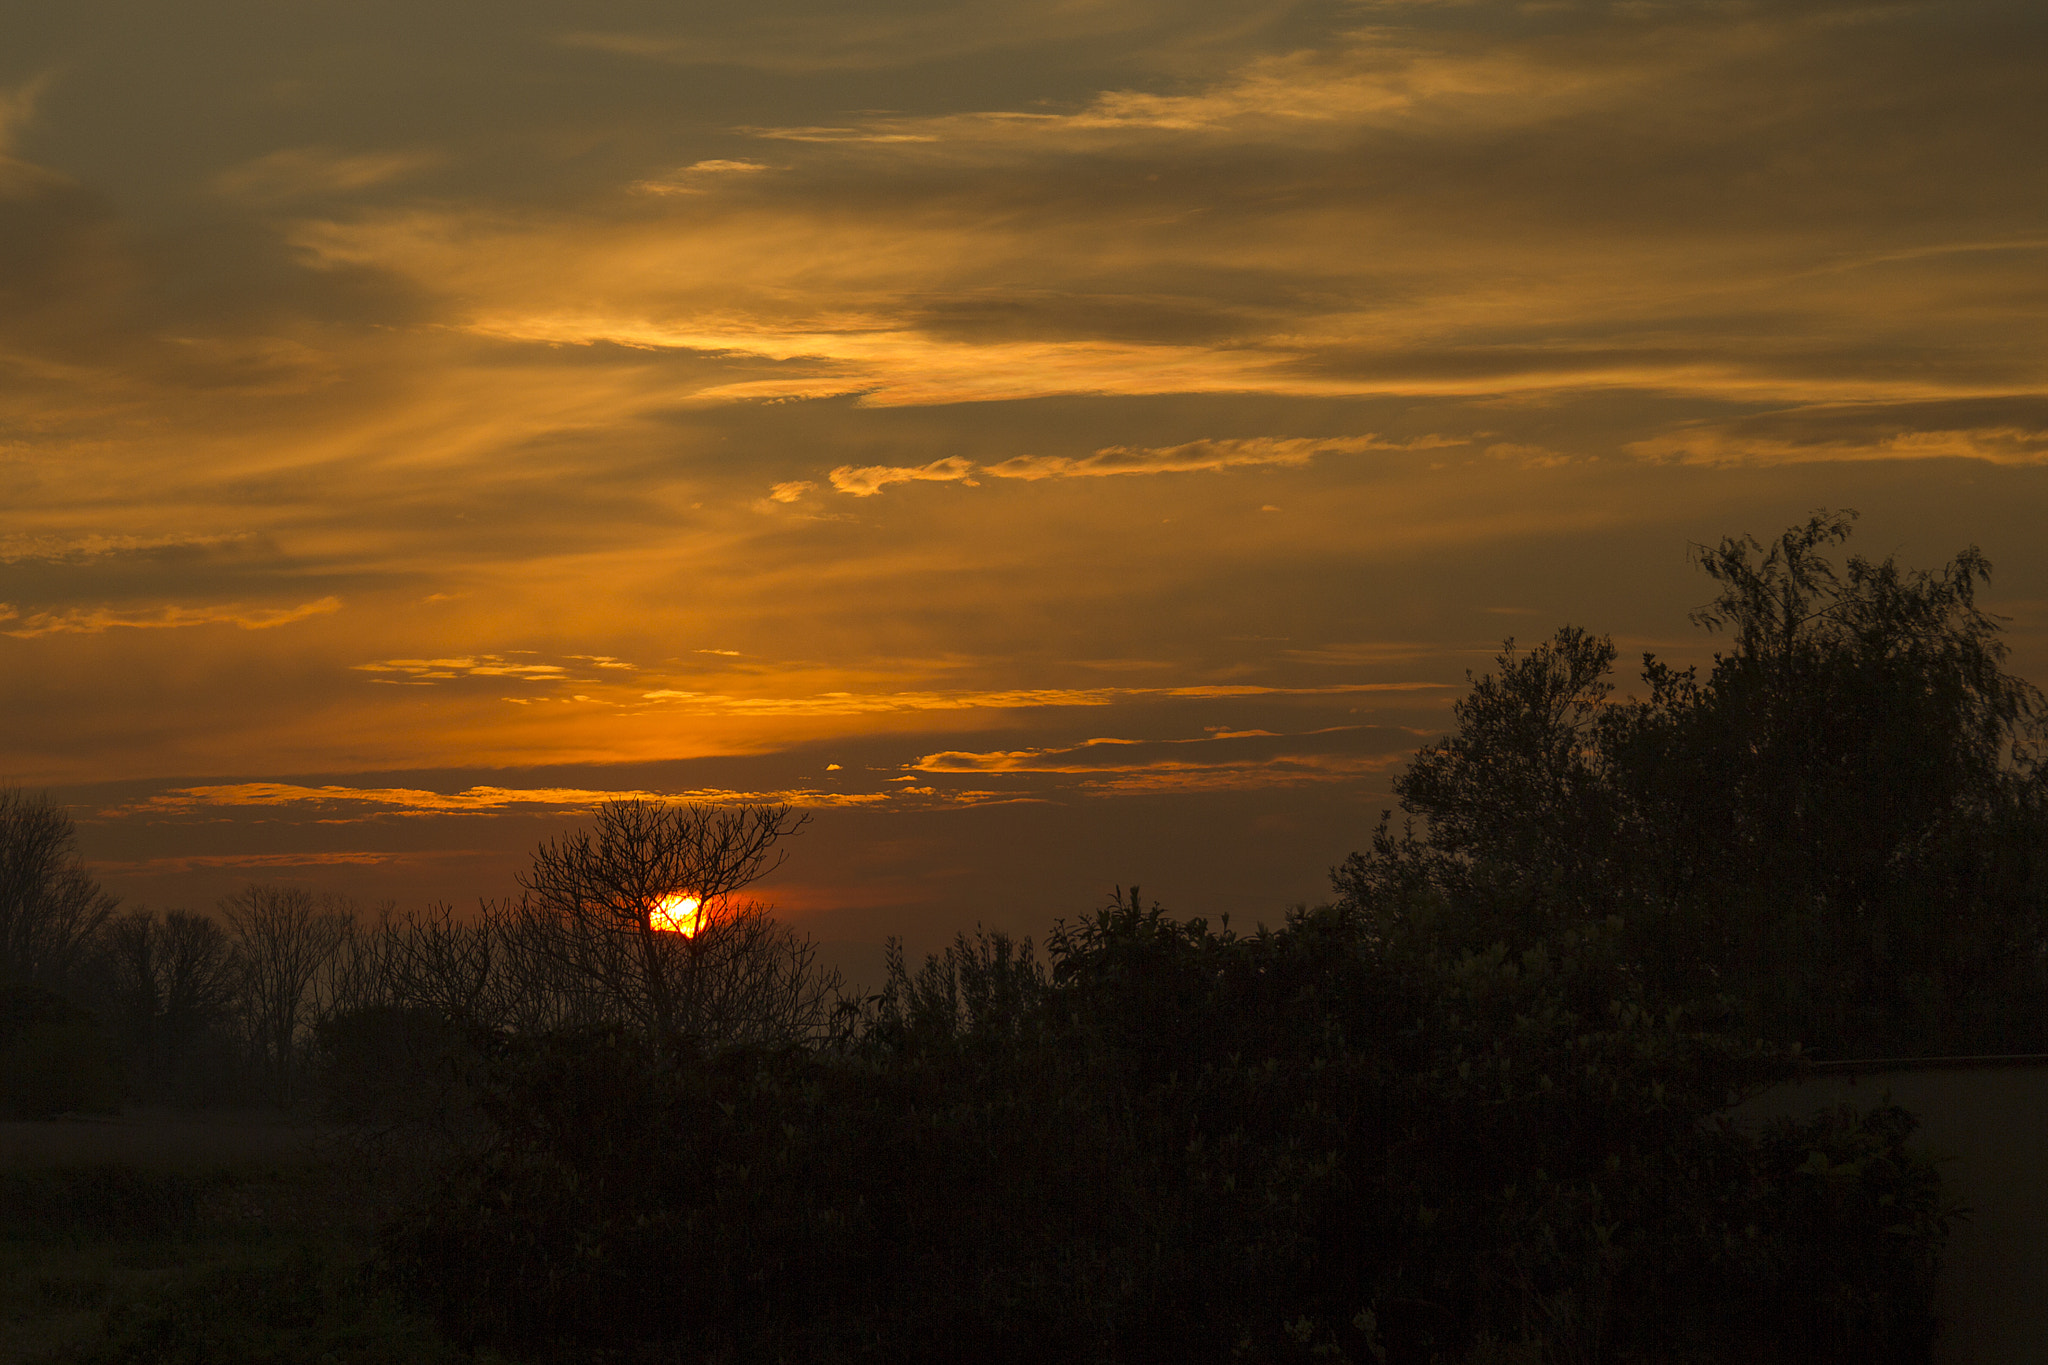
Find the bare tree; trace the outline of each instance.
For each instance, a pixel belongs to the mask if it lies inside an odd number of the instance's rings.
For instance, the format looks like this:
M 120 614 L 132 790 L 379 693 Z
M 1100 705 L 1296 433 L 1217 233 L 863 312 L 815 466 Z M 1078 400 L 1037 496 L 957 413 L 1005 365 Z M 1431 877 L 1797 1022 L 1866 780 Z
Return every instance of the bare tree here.
M 515 1011 L 509 998 L 504 948 L 494 930 L 492 908 L 487 902 L 482 917 L 473 922 L 461 922 L 447 903 L 433 903 L 423 912 L 410 912 L 386 926 L 385 969 L 393 1001 L 408 1007 L 433 1009 L 447 1019 L 494 1028 L 512 1025 Z
M 786 852 L 776 846 L 807 823 L 786 805 L 750 805 L 728 808 L 621 801 L 599 807 L 595 827 L 542 845 L 521 882 L 528 894 L 497 916 L 509 963 L 546 978 L 553 1005 L 563 1021 L 610 1018 L 645 1028 L 667 1040 L 685 1034 L 726 1039 L 800 1035 L 819 1024 L 837 977 L 816 968 L 812 946 L 775 922 L 765 906 L 735 901 L 736 893 L 779 865 Z
M 146 1085 L 158 1085 L 175 1072 L 201 1034 L 230 1020 L 242 987 L 242 964 L 227 934 L 213 920 L 183 911 L 155 912 L 140 908 L 109 921 L 99 936 L 99 971 L 126 1039 L 130 1059 Z
M 765 1042 L 799 1039 L 816 1033 L 825 1023 L 841 982 L 840 973 L 817 965 L 815 944 L 774 919 L 771 908 L 754 901 L 733 906 L 726 917 L 688 942 L 697 952 L 685 957 L 676 979 L 674 1007 L 678 1024 L 696 1035 L 720 1040 Z
M 249 1042 L 267 1074 L 275 1100 L 288 1105 L 296 1096 L 301 1030 L 311 1025 L 317 1002 L 315 987 L 352 931 L 354 915 L 330 900 L 324 904 L 303 888 L 253 884 L 219 902 L 244 965 L 243 994 L 244 1025 Z
M 87 872 L 77 851 L 75 829 L 69 816 L 45 795 L 31 795 L 12 788 L 0 789 L 0 989 L 14 990 L 35 987 L 62 992 L 93 934 L 107 921 L 117 902 L 102 892 Z
M 392 963 L 398 936 L 394 901 L 387 900 L 376 905 L 374 923 L 355 911 L 353 904 L 343 897 L 328 897 L 326 904 L 327 912 L 342 915 L 347 922 L 340 941 L 326 968 L 316 975 L 310 989 L 312 1014 L 315 1022 L 371 1008 L 399 1003 Z

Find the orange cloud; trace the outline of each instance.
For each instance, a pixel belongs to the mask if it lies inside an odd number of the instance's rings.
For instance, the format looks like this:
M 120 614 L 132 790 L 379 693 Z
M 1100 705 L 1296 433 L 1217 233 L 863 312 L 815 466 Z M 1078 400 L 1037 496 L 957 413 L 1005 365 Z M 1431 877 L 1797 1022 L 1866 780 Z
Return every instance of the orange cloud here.
M 1330 695 L 1447 690 L 1452 684 L 1416 681 L 1339 684 L 1301 687 L 1248 684 L 1201 684 L 1175 687 L 926 691 L 875 693 L 830 692 L 808 697 L 737 697 L 675 689 L 658 689 L 641 694 L 644 700 L 680 704 L 707 711 L 743 716 L 847 716 L 911 712 L 1030 709 L 1049 707 L 1101 707 L 1128 700 L 1152 698 L 1217 698 Z
M 984 472 L 994 477 L 1029 480 L 1198 471 L 1261 466 L 1300 467 L 1325 454 L 1428 450 L 1466 444 L 1465 440 L 1432 435 L 1409 441 L 1393 441 L 1370 434 L 1364 436 L 1328 438 L 1290 438 L 1268 437 L 1202 440 L 1164 447 L 1106 447 L 1082 458 L 1019 456 L 985 467 Z
M 99 634 L 114 628 L 145 629 L 173 629 L 216 624 L 232 624 L 243 630 L 266 630 L 341 610 L 341 598 L 330 596 L 292 608 L 254 608 L 236 604 L 197 608 L 169 606 L 146 610 L 122 610 L 111 608 L 82 608 L 59 612 L 37 612 L 24 616 L 10 604 L 0 603 L 0 622 L 19 622 L 15 627 L 0 632 L 20 639 L 59 634 Z
M 916 481 L 959 481 L 975 487 L 973 462 L 960 457 L 946 457 L 918 467 L 870 466 L 841 466 L 832 470 L 828 476 L 834 488 L 841 492 L 863 497 L 874 495 L 889 484 Z
M 1429 450 L 1466 444 L 1466 440 L 1432 435 L 1408 441 L 1392 441 L 1372 434 L 1358 437 L 1208 439 L 1162 447 L 1107 446 L 1086 457 L 1016 456 L 994 464 L 977 466 L 962 457 L 951 457 L 920 466 L 840 466 L 829 473 L 836 490 L 861 497 L 873 496 L 889 484 L 914 481 L 958 481 L 976 487 L 975 475 L 1029 481 L 1049 479 L 1224 470 L 1239 467 L 1301 467 L 1323 454 Z
M 511 678 L 538 682 L 567 680 L 567 669 L 563 665 L 539 663 L 523 664 L 510 662 L 499 654 L 436 659 L 392 659 L 350 666 L 356 671 L 401 675 L 396 679 L 373 679 L 377 681 L 401 681 L 421 685 L 463 677 Z M 615 662 L 599 662 L 592 656 L 571 656 L 586 659 L 598 667 L 631 668 Z
M 914 771 L 932 774 L 1035 775 L 1081 776 L 1083 789 L 1119 792 L 1144 790 L 1249 788 L 1344 780 L 1388 769 L 1407 758 L 1413 738 L 1404 731 L 1374 730 L 1352 724 L 1289 735 L 1262 730 L 1220 731 L 1202 737 L 1148 741 L 1104 737 L 1065 747 L 988 751 L 943 751 L 925 755 L 911 766 Z M 1360 744 L 1384 747 L 1382 751 L 1359 751 Z
M 317 788 L 273 781 L 179 788 L 107 814 L 188 814 L 205 808 L 313 805 L 375 808 L 370 814 L 399 815 L 494 814 L 521 807 L 540 807 L 558 811 L 587 811 L 609 801 L 636 800 L 666 803 L 734 804 L 770 802 L 806 807 L 866 806 L 889 800 L 889 793 L 836 793 L 804 790 L 753 792 L 711 789 L 670 792 L 560 788 L 513 789 L 479 786 L 451 794 L 419 789 L 324 785 Z
M 1626 449 L 1645 460 L 1710 465 L 1764 465 L 1867 460 L 1886 461 L 1955 458 L 2007 466 L 2048 465 L 2048 429 L 2001 426 L 1988 428 L 1902 431 L 1880 436 L 1797 440 L 1711 429 L 1680 432 L 1631 442 Z

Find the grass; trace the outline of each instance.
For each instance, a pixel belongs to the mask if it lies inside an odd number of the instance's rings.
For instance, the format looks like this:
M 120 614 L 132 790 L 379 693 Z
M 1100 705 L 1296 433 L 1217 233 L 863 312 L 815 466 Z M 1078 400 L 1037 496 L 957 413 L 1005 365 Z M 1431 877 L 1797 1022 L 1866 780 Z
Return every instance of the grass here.
M 497 1357 L 459 1351 L 410 1314 L 367 1271 L 374 1226 L 360 1176 L 317 1132 L 257 1116 L 140 1115 L 116 1121 L 65 1120 L 0 1125 L 0 1360 L 39 1365 L 490 1365 Z

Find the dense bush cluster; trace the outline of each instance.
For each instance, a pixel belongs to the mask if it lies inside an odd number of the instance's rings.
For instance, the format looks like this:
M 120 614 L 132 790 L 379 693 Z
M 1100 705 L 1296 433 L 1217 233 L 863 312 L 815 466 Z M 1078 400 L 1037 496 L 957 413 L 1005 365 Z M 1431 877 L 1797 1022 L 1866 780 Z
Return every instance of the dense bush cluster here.
M 977 939 L 892 980 L 828 1047 L 662 1047 L 642 1033 L 617 1029 L 492 1040 L 483 1099 L 492 1137 L 386 1236 L 387 1265 L 450 1332 L 536 1359 L 806 1360 L 1198 1361 L 1203 1360 L 1911 1360 L 1925 1357 L 1935 1253 L 1944 1227 L 1933 1168 L 1907 1151 L 1910 1118 L 1888 1109 L 1746 1131 L 1718 1116 L 1734 1096 L 1787 1074 L 1793 1062 L 1648 1006 L 1620 969 L 1616 932 L 1604 925 L 1522 952 L 1442 953 L 1423 929 L 1388 939 L 1345 910 L 1299 912 L 1281 929 L 1242 936 L 1140 907 L 1135 894 L 1052 937 L 1050 973 L 1000 935 Z
M 1395 787 L 1413 824 L 1397 836 L 1389 823 L 1336 873 L 1342 899 L 1375 919 L 1399 918 L 1421 904 L 1457 905 L 1478 943 L 1526 944 L 1558 928 L 1620 915 L 1632 969 L 1661 1000 L 1735 1000 L 1745 1029 L 1839 1059 L 2048 1051 L 2048 711 L 2038 690 L 2006 672 L 1998 622 L 1974 603 L 1989 566 L 1971 549 L 1936 573 L 1851 557 L 1839 571 L 1822 551 L 1849 536 L 1848 517 L 1820 514 L 1767 547 L 1740 537 L 1699 553 L 1720 594 L 1693 619 L 1733 637 L 1705 678 L 1644 655 L 1644 698 L 1612 696 L 1612 642 L 1571 627 L 1528 652 L 1509 648 L 1457 706 L 1452 733 L 1422 749 Z

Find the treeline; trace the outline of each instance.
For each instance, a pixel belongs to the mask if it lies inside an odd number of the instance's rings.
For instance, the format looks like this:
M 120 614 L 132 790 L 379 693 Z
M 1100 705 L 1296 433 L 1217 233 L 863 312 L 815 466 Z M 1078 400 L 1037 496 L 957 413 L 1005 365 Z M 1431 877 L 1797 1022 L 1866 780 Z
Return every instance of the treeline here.
M 1509 648 L 1396 785 L 1409 818 L 1333 871 L 1335 899 L 1252 933 L 1170 916 L 1135 891 L 1033 943 L 980 934 L 916 965 L 893 949 L 883 990 L 847 999 L 801 938 L 740 897 L 802 823 L 789 810 L 611 804 L 587 830 L 541 846 L 518 899 L 463 921 L 444 910 L 370 920 L 304 900 L 298 996 L 258 992 L 257 889 L 222 909 L 219 1030 L 277 1097 L 314 1103 L 351 1127 L 388 1181 L 378 1271 L 457 1343 L 547 1361 L 1180 1361 L 1529 1362 L 1922 1361 L 1937 1330 L 1932 1287 L 1950 1214 L 1906 1113 L 1887 1107 L 1746 1127 L 1726 1117 L 1737 1100 L 1798 1074 L 1813 1051 L 1846 1057 L 2048 1048 L 2048 799 L 2040 694 L 2005 672 L 1997 625 L 1973 600 L 1989 569 L 1973 550 L 1935 574 L 1824 556 L 1849 526 L 1823 514 L 1767 546 L 1740 538 L 1700 554 L 1721 595 L 1696 618 L 1731 638 L 1704 678 L 1645 657 L 1646 700 L 1611 697 L 1612 644 L 1571 628 L 1527 654 Z M 45 948 L 18 958 L 103 973 L 121 919 L 60 876 Z M 665 930 L 681 893 L 697 905 L 689 934 Z
M 1645 999 L 1608 927 L 1568 931 L 1521 953 L 1449 951 L 1421 925 L 1383 933 L 1357 912 L 1330 906 L 1249 935 L 1167 916 L 1132 891 L 1107 910 L 1054 930 L 1044 966 L 1028 943 L 981 935 L 914 969 L 897 957 L 887 986 L 815 1045 L 728 1044 L 612 1026 L 480 1039 L 470 1064 L 478 1128 L 383 1235 L 385 1271 L 456 1340 L 528 1360 L 1177 1362 L 1924 1361 L 1937 1253 L 1946 1224 L 1934 1167 L 1907 1149 L 1912 1120 L 1894 1108 L 1746 1130 L 1722 1116 L 1730 1102 L 1794 1071 L 1785 1056 Z
M 1646 700 L 1611 698 L 1612 644 L 1572 628 L 1528 654 L 1509 648 L 1396 786 L 1410 819 L 1334 870 L 1335 902 L 1249 935 L 1170 917 L 1130 894 L 1050 936 L 1043 966 L 1028 943 L 981 935 L 915 967 L 895 955 L 882 993 L 842 1004 L 825 1035 L 775 1042 L 619 1025 L 481 1036 L 467 1055 L 473 1130 L 384 1237 L 385 1269 L 458 1339 L 547 1359 L 1173 1361 L 1925 1361 L 1936 1332 L 1932 1289 L 1950 1214 L 1907 1114 L 1891 1106 L 1745 1128 L 1726 1118 L 1736 1100 L 1799 1073 L 1810 1050 L 1846 1057 L 2030 1049 L 2048 1044 L 2048 821 L 2039 694 L 2005 672 L 1997 625 L 1973 600 L 1989 569 L 1973 551 L 1936 574 L 1824 556 L 1848 523 L 1823 514 L 1767 546 L 1742 538 L 1700 554 L 1721 595 L 1697 619 L 1733 637 L 1705 678 L 1645 658 Z
M 549 843 L 535 858 L 524 895 L 460 916 L 444 904 L 402 913 L 292 886 L 253 884 L 223 899 L 212 916 L 183 911 L 121 910 L 87 875 L 70 818 L 44 798 L 0 790 L 0 1111 L 19 1118 L 115 1108 L 125 1102 L 193 1107 L 266 1105 L 345 1119 L 374 1108 L 450 1028 L 531 1035 L 601 1024 L 678 1030 L 735 1041 L 789 1040 L 818 1034 L 828 1017 L 839 978 L 816 967 L 814 947 L 758 905 L 731 894 L 760 874 L 802 820 L 781 807 L 727 811 L 623 805 L 604 810 L 598 828 Z M 654 885 L 705 887 L 706 931 L 691 937 L 650 932 L 644 912 Z M 659 843 L 666 861 L 646 856 Z

